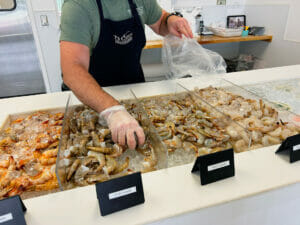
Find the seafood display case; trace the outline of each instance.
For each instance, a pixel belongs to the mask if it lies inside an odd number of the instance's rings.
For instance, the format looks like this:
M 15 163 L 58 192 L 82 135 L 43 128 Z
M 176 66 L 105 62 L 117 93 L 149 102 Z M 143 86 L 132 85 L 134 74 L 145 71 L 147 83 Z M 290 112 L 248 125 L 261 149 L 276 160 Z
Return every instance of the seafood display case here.
M 245 128 L 251 137 L 251 145 L 249 150 L 265 147 L 267 146 L 279 144 L 288 137 L 299 134 L 300 128 L 293 119 L 295 114 L 286 110 L 259 96 L 225 79 L 205 80 L 199 80 L 195 79 L 193 83 L 182 80 L 180 84 L 192 91 L 201 99 L 233 120 L 241 126 Z M 240 147 L 246 147 L 248 143 L 239 142 Z M 231 130 L 234 134 L 235 130 Z
M 281 143 L 285 138 L 299 133 L 299 126 L 292 121 L 294 114 L 229 81 L 222 79 L 202 79 L 191 82 L 187 80 L 160 82 L 155 85 L 155 90 L 146 88 L 148 84 L 134 87 L 127 91 L 131 93 L 130 99 L 120 101 L 131 115 L 138 121 L 145 131 L 146 143 L 135 150 L 131 150 L 117 144 L 113 143 L 110 131 L 107 126 L 100 125 L 98 113 L 86 106 L 81 104 L 71 94 L 64 109 L 53 109 L 42 112 L 33 112 L 9 116 L 1 130 L 0 139 L 0 167 L 2 176 L 0 181 L 3 188 L 0 193 L 2 197 L 12 196 L 20 193 L 24 199 L 57 191 L 58 185 L 63 190 L 84 186 L 130 174 L 139 171 L 143 173 L 191 163 L 199 156 L 233 148 L 236 153 Z
M 64 115 L 62 108 L 47 110 L 8 115 L 0 131 L 0 199 L 16 195 L 20 195 L 24 199 L 40 196 L 58 191 L 58 183 L 56 178 L 55 169 L 56 158 L 58 150 L 59 139 Z
M 262 98 L 267 99 L 272 102 L 276 106 L 295 113 L 300 115 L 300 79 L 287 79 L 289 80 L 271 81 L 267 82 L 248 85 L 244 85 L 242 86 L 251 92 L 252 92 L 256 94 Z
M 146 136 L 145 146 L 139 146 L 135 151 L 113 143 L 108 127 L 100 125 L 98 121 L 98 114 L 87 106 L 81 105 L 74 105 L 71 97 L 68 102 L 66 109 L 56 169 L 60 185 L 63 190 L 80 186 L 84 186 L 126 175 L 139 171 L 144 173 L 185 164 L 191 163 L 199 156 L 232 148 L 237 152 L 248 149 L 251 144 L 250 133 L 236 122 L 204 101 L 195 94 L 175 82 L 168 82 L 167 87 L 163 84 L 156 86 L 159 95 L 155 95 L 152 89 L 152 96 L 146 97 L 145 89 L 131 88 L 132 98 L 120 101 L 131 115 L 138 121 L 143 128 Z M 240 147 L 240 142 L 248 144 Z M 230 129 L 235 129 L 234 136 Z
M 71 93 L 59 93 L 0 100 L 0 107 L 4 110 L 0 114 L 0 200 L 19 194 L 28 210 L 25 216 L 27 224 L 127 224 L 163 224 L 167 220 L 171 223 L 193 221 L 197 218 L 216 224 L 224 222 L 230 224 L 233 220 L 221 212 L 232 212 L 233 206 L 238 217 L 237 223 L 251 217 L 257 221 L 286 222 L 286 217 L 298 222 L 297 207 L 292 207 L 299 197 L 300 163 L 289 164 L 288 155 L 274 154 L 279 145 L 285 138 L 299 133 L 298 112 L 299 82 L 300 66 L 293 67 L 263 70 L 224 75 L 230 81 L 213 77 L 197 79 L 191 78 L 106 88 L 104 89 L 114 97 L 119 96 L 125 99 L 120 101 L 143 128 L 147 137 L 145 145 L 131 150 L 113 143 L 108 127 L 98 124 L 98 113 L 83 104 Z M 146 203 L 106 217 L 101 217 L 94 183 L 101 182 L 136 172 L 141 170 Z M 199 176 L 191 174 L 194 160 L 199 156 L 224 150 L 232 147 L 235 152 L 235 176 L 209 185 L 199 186 Z M 279 210 L 284 213 L 274 219 L 273 215 Z M 274 200 L 281 203 L 274 208 Z M 240 82 L 244 86 L 239 86 L 232 82 Z M 68 94 L 70 97 L 66 106 Z M 262 216 L 261 211 L 267 211 Z
M 153 89 L 151 94 L 152 96 L 146 97 L 145 88 L 141 88 L 137 87 L 132 89 L 133 93 L 139 100 L 139 102 L 147 114 L 160 137 L 168 150 L 168 167 L 177 166 L 193 162 L 197 157 L 203 155 L 233 148 L 237 151 L 240 151 L 239 144 L 242 140 L 249 145 L 244 147 L 247 149 L 251 143 L 251 138 L 249 132 L 237 123 L 212 106 L 201 99 L 196 94 L 173 81 L 169 81 L 165 83 L 163 82 L 155 87 L 158 91 L 158 95 L 153 95 Z M 227 132 L 232 128 L 235 128 L 237 132 L 234 136 Z
M 132 150 L 120 145 L 113 143 L 110 131 L 107 126 L 100 125 L 98 113 L 86 106 L 73 104 L 74 100 L 71 96 L 67 104 L 59 149 L 56 171 L 60 186 L 62 190 L 70 189 L 75 187 L 93 184 L 133 173 L 139 171 L 144 173 L 149 172 L 167 167 L 167 151 L 164 145 L 161 141 L 147 116 L 138 102 L 132 94 L 132 99 L 120 101 L 126 108 L 131 115 L 136 118 L 144 130 L 146 138 L 144 146 L 138 146 L 136 150 Z

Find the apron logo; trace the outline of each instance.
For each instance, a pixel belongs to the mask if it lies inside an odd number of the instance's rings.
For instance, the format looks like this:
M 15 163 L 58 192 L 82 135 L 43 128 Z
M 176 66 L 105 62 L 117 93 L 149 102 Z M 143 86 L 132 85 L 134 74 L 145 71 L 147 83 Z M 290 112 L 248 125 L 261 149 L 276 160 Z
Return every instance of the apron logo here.
M 132 41 L 133 39 L 133 33 L 129 31 L 127 32 L 122 36 L 120 37 L 116 35 L 114 35 L 115 43 L 121 45 L 126 45 Z

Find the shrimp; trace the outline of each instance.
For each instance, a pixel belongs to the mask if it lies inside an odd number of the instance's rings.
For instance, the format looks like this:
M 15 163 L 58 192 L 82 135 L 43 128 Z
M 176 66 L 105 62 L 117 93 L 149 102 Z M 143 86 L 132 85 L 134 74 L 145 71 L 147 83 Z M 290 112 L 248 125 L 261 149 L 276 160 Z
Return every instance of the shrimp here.
M 43 184 L 52 179 L 53 177 L 52 173 L 48 170 L 44 170 L 44 171 L 37 179 L 33 179 L 32 177 L 31 182 L 35 185 Z
M 58 152 L 58 148 L 53 149 L 47 150 L 42 153 L 42 156 L 46 158 L 56 157 Z
M 282 138 L 284 140 L 289 137 L 297 134 L 297 132 L 294 132 L 288 129 L 283 129 L 281 133 L 280 134 L 280 138 Z
M 11 187 L 6 187 L 1 189 L 0 192 L 0 198 L 2 198 L 8 194 L 13 188 L 14 187 L 9 186 Z
M 104 140 L 107 136 L 111 134 L 111 131 L 108 129 L 102 129 L 98 132 L 100 133 L 100 138 Z
M 116 160 L 111 157 L 107 155 L 105 156 L 106 158 L 106 165 L 103 169 L 105 173 L 105 174 L 109 175 L 110 174 L 116 169 L 117 165 L 117 164 Z
M 196 152 L 194 153 L 198 153 L 198 148 L 196 146 L 189 142 L 183 142 L 183 148 L 185 151 L 189 151 L 192 150 Z
M 14 143 L 12 139 L 9 137 L 7 137 L 1 140 L 0 139 L 0 144 L 1 148 L 3 146 L 8 146 L 12 144 L 13 143 Z
M 270 136 L 275 137 L 279 137 L 280 136 L 282 132 L 282 128 L 280 127 L 277 128 L 277 129 L 273 131 L 268 133 Z
M 89 157 L 93 157 L 97 159 L 99 163 L 100 164 L 96 170 L 96 172 L 101 171 L 106 164 L 106 162 L 105 155 L 101 153 L 97 152 L 89 151 L 88 154 Z
M 92 147 L 88 146 L 87 149 L 91 151 L 98 152 L 106 154 L 109 154 L 113 152 L 113 149 L 112 148 L 108 148 L 104 147 L 105 148 L 101 147 Z
M 257 131 L 252 131 L 251 133 L 252 141 L 255 142 L 260 142 L 262 137 L 263 136 L 261 132 Z
M 242 139 L 240 140 L 239 140 L 233 144 L 233 145 L 235 152 L 239 153 L 242 152 L 243 152 L 248 148 L 246 142 Z
M 97 182 L 103 182 L 108 180 L 108 176 L 105 174 L 96 174 L 92 175 L 87 175 L 86 177 L 86 181 L 90 184 Z
M 77 170 L 74 176 L 74 180 L 78 185 L 83 186 L 87 185 L 88 184 L 84 179 L 84 178 L 90 171 L 91 170 L 87 167 L 83 165 L 81 165 Z
M 179 138 L 176 136 L 174 136 L 173 139 L 165 140 L 164 143 L 169 147 L 173 149 L 174 148 L 180 148 L 182 147 L 182 143 L 180 139 L 181 138 Z
M 201 148 L 199 148 L 198 152 L 198 156 L 209 154 L 213 151 L 212 150 L 211 148 L 203 147 Z
M 267 146 L 271 145 L 280 144 L 281 142 L 280 138 L 274 137 L 267 135 L 266 135 L 262 138 L 262 142 L 263 146 Z
M 118 145 L 119 144 L 114 144 L 113 147 L 114 152 L 111 154 L 110 153 L 110 157 L 116 158 L 117 157 L 121 156 L 123 152 L 123 150 L 122 146 Z
M 35 148 L 36 150 L 40 150 L 45 149 L 49 147 L 51 143 L 50 142 L 51 139 L 49 135 L 47 134 L 41 133 L 43 134 L 39 134 L 35 140 L 36 145 Z
M 156 170 L 155 166 L 156 166 L 158 161 L 155 154 L 152 146 L 150 144 L 149 146 L 151 149 L 151 155 L 145 158 L 143 164 L 142 162 L 144 169 L 143 167 L 142 173 L 144 173 L 154 171 Z
M 92 132 L 91 135 L 92 135 L 93 145 L 96 147 L 102 147 L 102 144 L 101 144 L 104 140 L 105 139 L 100 140 L 99 136 L 94 132 Z
M 56 163 L 56 157 L 54 158 L 49 158 L 41 157 L 40 160 L 41 165 L 48 166 L 48 165 L 52 165 Z
M 3 155 L 1 156 L 0 154 L 0 167 L 4 168 L 8 168 L 10 164 L 10 159 L 9 155 Z
M 67 175 L 67 179 L 68 181 L 70 180 L 72 176 L 80 165 L 81 163 L 82 162 L 78 159 L 76 159 L 71 166 Z
M 125 161 L 121 166 L 117 166 L 113 172 L 112 175 L 114 175 L 120 173 L 126 169 L 127 167 L 128 169 L 129 163 L 129 157 L 126 157 Z

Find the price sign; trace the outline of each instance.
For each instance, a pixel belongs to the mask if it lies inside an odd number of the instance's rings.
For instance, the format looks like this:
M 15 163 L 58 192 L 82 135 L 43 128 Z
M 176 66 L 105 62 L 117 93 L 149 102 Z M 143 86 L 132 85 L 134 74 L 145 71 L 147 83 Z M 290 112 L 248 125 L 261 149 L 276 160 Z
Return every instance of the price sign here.
M 141 174 L 140 172 L 136 173 L 122 177 L 114 179 L 104 182 L 96 184 L 96 188 L 97 196 L 99 203 L 101 215 L 105 216 L 109 214 L 141 204 L 145 202 Z
M 15 196 L 10 198 L 4 199 L 0 201 L 0 225 L 26 225 L 24 214 L 27 210 L 20 197 L 19 196 Z
M 276 154 L 282 152 L 288 152 L 290 157 L 290 163 L 292 163 L 300 160 L 300 134 L 298 135 L 292 136 L 288 138 L 284 141 L 282 143 L 278 150 L 277 149 Z
M 192 172 L 193 173 L 199 173 L 200 170 L 200 177 L 201 185 L 205 185 L 211 183 L 234 176 L 235 175 L 234 158 L 234 154 L 233 149 L 230 149 L 198 157 L 193 167 Z

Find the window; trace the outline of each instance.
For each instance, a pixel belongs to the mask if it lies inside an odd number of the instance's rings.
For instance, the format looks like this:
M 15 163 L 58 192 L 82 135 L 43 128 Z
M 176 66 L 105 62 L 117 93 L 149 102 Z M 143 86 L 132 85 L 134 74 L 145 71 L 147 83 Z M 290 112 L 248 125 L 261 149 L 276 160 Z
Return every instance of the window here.
M 16 0 L 0 0 L 0 11 L 11 11 L 15 9 L 16 7 Z

